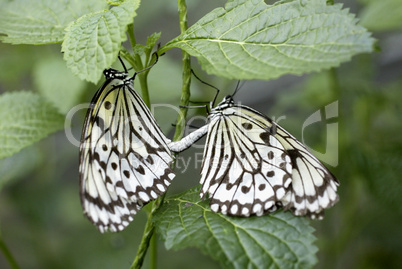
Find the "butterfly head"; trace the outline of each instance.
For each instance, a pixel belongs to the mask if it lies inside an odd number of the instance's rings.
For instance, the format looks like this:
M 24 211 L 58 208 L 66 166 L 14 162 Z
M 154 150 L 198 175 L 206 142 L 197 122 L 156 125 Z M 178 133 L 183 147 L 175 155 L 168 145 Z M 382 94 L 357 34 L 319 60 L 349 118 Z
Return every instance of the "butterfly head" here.
M 227 95 L 222 101 L 221 103 L 232 104 L 234 104 L 234 100 L 232 95 Z
M 227 95 L 215 108 L 211 109 L 211 113 L 213 114 L 215 112 L 220 112 L 230 107 L 234 106 L 234 101 L 232 96 L 231 95 Z
M 109 68 L 111 69 L 105 69 L 103 72 L 104 75 L 107 80 L 110 79 L 121 79 L 121 80 L 125 79 L 128 75 L 126 72 L 122 72 L 115 69 Z
M 217 107 L 226 108 L 226 107 L 230 107 L 234 105 L 234 100 L 232 95 L 227 95 L 227 96 L 223 98 L 223 100 L 219 103 Z

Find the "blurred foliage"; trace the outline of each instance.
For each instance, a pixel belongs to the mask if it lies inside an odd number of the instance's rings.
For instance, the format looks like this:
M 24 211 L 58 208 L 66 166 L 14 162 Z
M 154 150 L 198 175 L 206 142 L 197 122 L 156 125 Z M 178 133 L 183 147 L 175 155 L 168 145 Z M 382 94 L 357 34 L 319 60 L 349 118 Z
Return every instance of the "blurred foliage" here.
M 340 181 L 340 202 L 328 212 L 324 221 L 312 221 L 318 240 L 318 268 L 401 268 L 400 253 L 402 246 L 402 234 L 400 230 L 402 214 L 401 199 L 402 151 L 401 120 L 402 80 L 400 75 L 402 68 L 402 56 L 400 49 L 402 41 L 401 24 L 393 20 L 391 26 L 382 24 L 381 29 L 371 28 L 383 51 L 370 55 L 362 55 L 334 70 L 302 77 L 288 76 L 269 82 L 247 82 L 236 96 L 237 100 L 248 100 L 247 104 L 269 115 L 286 115 L 281 125 L 301 139 L 301 125 L 309 115 L 335 101 L 339 100 L 339 166 L 330 168 Z M 129 268 L 141 238 L 146 218 L 145 213 L 141 211 L 130 226 L 122 233 L 100 235 L 96 229 L 84 218 L 79 200 L 78 171 L 78 148 L 69 142 L 65 133 L 61 131 L 10 157 L 0 160 L 0 226 L 2 238 L 22 268 Z M 49 67 L 45 62 L 56 64 L 62 57 L 59 45 L 35 46 L 20 45 L 16 46 L 0 43 L 2 54 L 0 64 L 0 92 L 28 90 L 40 93 L 52 103 L 54 96 L 46 97 L 43 77 Z M 181 85 L 175 78 L 181 76 L 181 71 L 179 50 L 171 50 L 150 73 L 150 95 L 153 102 L 177 105 Z M 136 28 L 140 42 L 144 44 L 147 34 L 162 31 L 162 43 L 178 34 L 176 9 L 174 4 L 162 9 L 164 1 L 144 1 L 137 11 L 138 17 Z M 161 268 L 218 268 L 218 264 L 194 249 L 167 251 L 160 243 L 158 261 Z M 177 193 L 197 184 L 199 177 L 199 164 L 192 159 L 190 164 L 191 170 L 177 176 L 168 194 Z M 326 144 L 325 124 L 318 124 L 305 129 L 306 144 L 318 151 Z M 189 21 L 193 22 L 210 10 L 222 5 L 225 1 L 189 1 Z M 376 14 L 374 1 L 349 1 L 344 4 L 361 14 Z M 209 101 L 214 91 L 194 81 L 192 91 L 194 100 Z M 165 112 L 166 108 L 158 108 L 155 113 L 165 132 L 171 129 L 175 112 Z M 89 101 L 98 86 L 84 84 L 84 90 L 68 102 L 72 105 Z M 81 131 L 85 111 L 72 119 L 72 133 L 77 140 Z M 222 89 L 231 82 L 210 75 L 207 80 Z M 8 268 L 8 262 L 0 254 L 0 268 Z M 193 155 L 193 151 L 184 154 L 183 158 Z M 231 85 L 226 91 L 233 90 Z

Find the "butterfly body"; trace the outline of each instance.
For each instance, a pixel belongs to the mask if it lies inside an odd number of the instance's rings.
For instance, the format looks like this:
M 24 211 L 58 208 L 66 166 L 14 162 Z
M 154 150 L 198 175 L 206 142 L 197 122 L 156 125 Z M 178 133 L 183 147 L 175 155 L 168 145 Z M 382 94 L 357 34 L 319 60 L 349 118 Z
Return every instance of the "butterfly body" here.
M 85 214 L 98 228 L 102 232 L 107 230 L 114 231 L 122 231 L 133 219 L 133 215 L 147 203 L 155 199 L 165 192 L 174 176 L 170 166 L 173 160 L 172 154 L 167 145 L 168 140 L 160 130 L 153 116 L 145 104 L 133 88 L 133 77 L 129 77 L 127 73 L 112 69 L 104 70 L 106 81 L 93 98 L 85 119 L 80 148 L 80 173 L 81 201 Z

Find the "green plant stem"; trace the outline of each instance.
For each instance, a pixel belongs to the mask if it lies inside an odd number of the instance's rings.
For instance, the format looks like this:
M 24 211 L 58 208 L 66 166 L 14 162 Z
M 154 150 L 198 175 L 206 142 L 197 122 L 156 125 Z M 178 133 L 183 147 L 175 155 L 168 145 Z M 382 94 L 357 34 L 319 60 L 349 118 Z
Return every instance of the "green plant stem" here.
M 182 61 L 183 65 L 182 82 L 182 91 L 180 103 L 180 113 L 177 120 L 175 133 L 172 141 L 177 141 L 183 136 L 183 132 L 185 125 L 188 108 L 187 107 L 189 103 L 190 95 L 191 71 L 191 62 L 190 55 L 186 52 L 182 50 Z M 180 23 L 180 27 L 181 33 L 185 32 L 188 28 L 187 21 L 187 9 L 185 0 L 178 0 L 178 8 Z
M 131 24 L 129 25 L 127 30 L 129 39 L 134 53 L 134 60 L 132 64 L 136 71 L 140 71 L 140 70 L 144 69 L 141 58 L 137 53 L 135 53 L 136 40 L 134 32 L 133 24 Z
M 134 32 L 133 24 L 128 25 L 128 36 L 134 53 L 134 57 L 126 57 L 126 58 L 134 68 L 137 72 L 142 70 L 146 68 L 142 62 L 141 56 L 136 53 L 135 52 L 136 40 Z M 150 107 L 151 101 L 150 103 L 150 99 L 148 85 L 147 81 L 148 71 L 138 74 L 138 79 L 140 83 L 141 89 L 141 94 L 142 98 L 147 106 Z M 147 62 L 147 60 L 145 64 L 146 66 Z
M 0 234 L 0 247 L 1 251 L 7 260 L 10 266 L 10 268 L 15 269 L 16 269 L 20 268 L 17 263 L 12 254 L 3 240 L 1 233 Z
M 332 93 L 335 97 L 336 98 L 340 98 L 341 90 L 337 73 L 337 69 L 336 68 L 332 68 L 330 69 L 329 69 L 328 73 L 330 84 L 331 89 Z
M 143 100 L 148 107 L 149 109 L 151 104 L 150 99 L 148 87 L 148 81 L 147 79 L 148 75 L 148 71 L 146 71 L 146 72 L 138 74 L 137 76 L 139 80 L 141 88 L 141 95 Z
M 144 261 L 146 253 L 148 248 L 155 229 L 153 224 L 152 221 L 152 210 L 151 213 L 149 213 L 147 222 L 144 231 L 140 245 L 135 259 L 133 263 L 130 268 L 131 269 L 140 269 Z
M 153 224 L 152 217 L 155 212 L 163 203 L 165 195 L 163 195 L 152 203 L 152 207 L 151 211 L 148 216 L 141 242 L 139 247 L 134 261 L 130 268 L 131 269 L 137 269 L 141 268 L 145 258 L 147 251 L 151 243 L 151 258 L 154 259 L 150 261 L 151 269 L 157 268 L 151 266 L 156 266 L 156 258 L 157 253 L 156 244 L 156 238 L 154 239 L 155 246 L 152 246 L 152 241 L 151 240 L 154 235 L 155 228 Z
M 151 238 L 150 247 L 150 269 L 156 269 L 157 267 L 157 238 L 155 232 Z
M 149 213 L 143 236 L 135 259 L 130 269 L 136 269 L 141 268 L 148 248 L 151 244 L 151 258 L 150 265 L 151 269 L 155 269 L 157 264 L 157 245 L 156 238 L 154 235 L 155 228 L 152 221 L 152 217 L 154 213 L 162 204 L 164 199 L 164 195 L 159 198 L 153 203 L 151 212 Z M 190 95 L 191 71 L 190 55 L 183 51 L 182 54 L 183 69 L 182 80 L 182 92 L 180 104 L 182 106 L 188 106 Z M 187 108 L 183 107 L 180 110 L 180 114 L 178 117 L 175 134 L 173 140 L 176 141 L 182 137 L 187 113 Z M 180 24 L 180 28 L 182 33 L 188 29 L 187 21 L 187 9 L 185 0 L 178 0 L 178 4 Z M 146 80 L 148 72 L 144 72 L 144 74 L 138 74 L 142 90 L 144 102 L 149 106 L 149 97 L 147 84 L 147 80 Z M 136 43 L 133 30 L 129 27 L 129 37 L 132 45 Z M 133 60 L 137 62 L 137 59 Z

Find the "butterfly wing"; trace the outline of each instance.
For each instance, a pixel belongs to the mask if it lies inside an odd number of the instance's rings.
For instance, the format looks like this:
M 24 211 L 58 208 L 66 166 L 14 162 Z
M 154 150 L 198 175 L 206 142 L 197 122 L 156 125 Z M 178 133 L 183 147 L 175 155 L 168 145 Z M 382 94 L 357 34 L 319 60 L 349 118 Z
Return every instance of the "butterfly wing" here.
M 87 113 L 80 145 L 80 173 L 81 201 L 85 214 L 98 228 L 102 232 L 107 230 L 114 231 L 122 231 L 133 219 L 133 215 L 147 203 L 164 193 L 175 175 L 169 166 L 173 160 L 171 152 L 167 146 L 167 141 L 149 110 L 133 88 L 132 80 L 111 78 L 107 80 L 91 101 L 91 106 Z
M 283 198 L 291 182 L 291 161 L 284 148 L 274 136 L 270 134 L 270 130 L 264 125 L 257 122 L 247 115 L 243 114 L 237 107 L 228 108 L 217 114 L 211 114 L 201 173 L 201 180 L 202 188 L 200 194 L 202 198 L 208 193 L 211 199 L 211 207 L 212 211 L 235 216 L 239 216 L 262 215 L 276 209 L 276 203 Z
M 302 216 L 306 215 L 312 218 L 317 218 L 321 219 L 323 217 L 324 209 L 331 207 L 338 201 L 337 188 L 339 182 L 331 172 L 313 155 L 308 150 L 303 144 L 281 127 L 264 115 L 250 108 L 242 106 L 242 112 L 248 115 L 258 122 L 263 122 L 272 129 L 271 133 L 283 146 L 291 160 L 292 166 L 292 183 L 286 194 L 282 199 L 281 202 L 285 210 L 289 210 L 298 216 Z
M 291 210 L 295 215 L 300 216 L 306 215 L 314 219 L 322 219 L 324 214 L 324 209 L 331 207 L 340 199 L 336 192 L 339 185 L 338 181 L 335 177 L 315 156 L 311 154 L 305 146 L 285 130 L 278 125 L 276 136 L 287 151 L 292 161 L 293 168 L 292 175 L 292 184 L 282 201 L 285 210 Z

